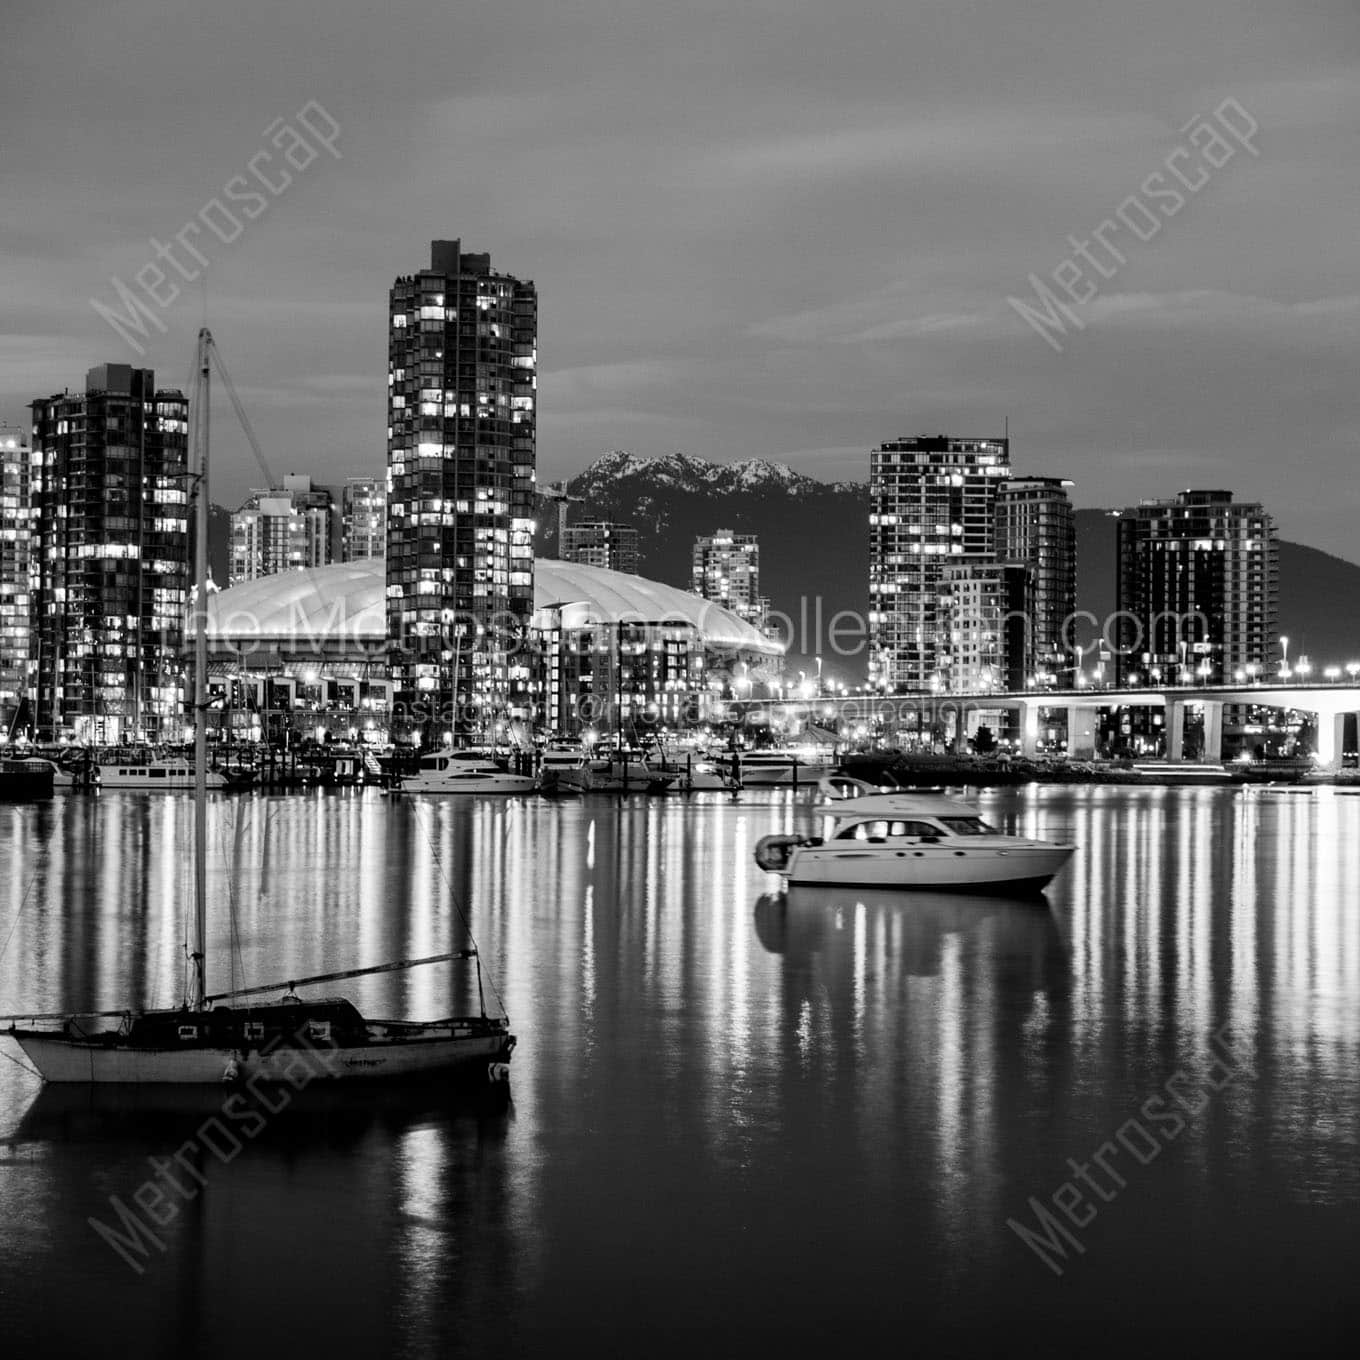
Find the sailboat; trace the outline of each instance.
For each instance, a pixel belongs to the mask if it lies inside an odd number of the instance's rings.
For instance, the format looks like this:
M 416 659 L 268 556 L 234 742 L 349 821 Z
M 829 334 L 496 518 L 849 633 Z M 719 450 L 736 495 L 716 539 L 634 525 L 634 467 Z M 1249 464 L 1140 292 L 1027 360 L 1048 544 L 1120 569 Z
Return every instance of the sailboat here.
M 516 1043 L 506 1016 L 487 1015 L 479 954 L 475 947 L 423 958 L 388 963 L 210 995 L 207 990 L 206 929 L 206 752 L 207 672 L 206 611 L 210 362 L 214 361 L 231 387 L 206 327 L 198 335 L 194 430 L 197 456 L 194 642 L 195 777 L 194 870 L 194 937 L 188 993 L 179 1007 L 163 1010 L 9 1016 L 8 1033 L 47 1082 L 196 1085 L 222 1083 L 298 1083 L 299 1072 L 332 1080 L 417 1078 L 459 1073 L 501 1082 L 508 1080 L 510 1055 Z M 337 997 L 300 998 L 296 987 L 456 960 L 475 962 L 481 1013 L 427 1021 L 366 1019 L 349 1000 Z M 271 994 L 274 999 L 258 1004 L 244 999 Z

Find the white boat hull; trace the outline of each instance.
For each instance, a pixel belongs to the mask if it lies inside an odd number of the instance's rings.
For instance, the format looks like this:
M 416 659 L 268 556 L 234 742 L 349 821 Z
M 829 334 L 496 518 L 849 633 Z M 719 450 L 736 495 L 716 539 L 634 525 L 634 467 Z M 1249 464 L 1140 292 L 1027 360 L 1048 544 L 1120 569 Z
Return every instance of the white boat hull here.
M 801 787 L 816 787 L 823 776 L 834 767 L 829 765 L 800 762 L 796 768 L 791 765 L 784 766 L 766 765 L 752 767 L 742 766 L 739 775 L 740 787 L 745 788 L 778 787 L 796 786 Z
M 145 774 L 129 775 L 109 774 L 106 769 L 100 769 L 97 775 L 97 784 L 103 789 L 160 792 L 194 792 L 195 778 L 193 772 L 167 771 L 157 778 Z M 228 779 L 220 773 L 210 771 L 206 776 L 205 787 L 210 791 L 227 789 Z
M 448 777 L 415 775 L 404 778 L 401 787 L 404 792 L 418 794 L 492 794 L 509 795 L 531 793 L 536 790 L 536 780 L 530 776 L 505 774 L 497 776 L 456 776 Z
M 142 1085 L 219 1085 L 223 1082 L 304 1085 L 313 1079 L 325 1081 L 406 1078 L 463 1070 L 487 1069 L 508 1059 L 506 1036 L 493 1034 L 474 1036 L 446 1034 L 423 1039 L 388 1043 L 378 1042 L 352 1048 L 318 1046 L 273 1048 L 269 1053 L 253 1052 L 244 1057 L 233 1048 L 199 1047 L 178 1050 L 148 1049 L 74 1041 L 59 1035 L 41 1035 L 29 1032 L 12 1036 L 46 1082 Z
M 851 840 L 794 848 L 784 875 L 791 884 L 857 886 L 910 889 L 1039 891 L 1066 865 L 1076 847 L 1044 844 L 993 846 L 923 845 L 911 847 L 873 846 Z

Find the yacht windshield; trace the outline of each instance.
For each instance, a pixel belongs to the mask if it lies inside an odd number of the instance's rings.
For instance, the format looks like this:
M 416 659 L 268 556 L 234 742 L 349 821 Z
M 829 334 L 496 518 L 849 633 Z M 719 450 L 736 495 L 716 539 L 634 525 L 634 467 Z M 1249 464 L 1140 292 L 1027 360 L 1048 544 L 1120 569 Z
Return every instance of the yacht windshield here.
M 939 822 L 952 833 L 960 836 L 997 834 L 996 829 L 977 817 L 943 816 L 938 818 Z

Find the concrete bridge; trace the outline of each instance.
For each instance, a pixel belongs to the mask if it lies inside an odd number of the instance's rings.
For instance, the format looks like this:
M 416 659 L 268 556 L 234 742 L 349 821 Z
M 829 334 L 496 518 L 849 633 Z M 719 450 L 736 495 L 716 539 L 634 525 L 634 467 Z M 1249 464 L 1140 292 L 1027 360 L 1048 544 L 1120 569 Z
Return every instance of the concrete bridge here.
M 1223 716 L 1225 707 L 1250 705 L 1313 714 L 1316 720 L 1318 764 L 1327 769 L 1340 768 L 1345 717 L 1360 713 L 1360 686 L 1352 683 L 1301 684 L 1288 682 L 1224 686 L 1150 686 L 1124 689 L 1100 688 L 952 695 L 929 692 L 888 694 L 871 693 L 776 700 L 735 700 L 730 705 L 737 715 L 782 715 L 814 721 L 896 722 L 902 725 L 913 714 L 921 728 L 953 718 L 955 748 L 962 751 L 967 738 L 967 716 L 971 713 L 1006 711 L 1016 715 L 1023 755 L 1035 756 L 1043 710 L 1066 710 L 1069 756 L 1077 759 L 1094 757 L 1099 711 L 1131 707 L 1151 707 L 1163 710 L 1167 760 L 1183 761 L 1186 711 L 1191 708 L 1202 708 L 1204 727 L 1203 760 L 1222 760 Z

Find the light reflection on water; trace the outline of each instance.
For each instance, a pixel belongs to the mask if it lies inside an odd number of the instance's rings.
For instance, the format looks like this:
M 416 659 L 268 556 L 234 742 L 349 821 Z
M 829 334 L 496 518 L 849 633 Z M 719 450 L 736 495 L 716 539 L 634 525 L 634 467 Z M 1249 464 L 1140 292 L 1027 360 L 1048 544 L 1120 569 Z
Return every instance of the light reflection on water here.
M 850 890 L 784 892 L 750 860 L 759 836 L 807 824 L 808 807 L 784 794 L 663 800 L 388 800 L 375 793 L 213 800 L 210 890 L 236 912 L 213 911 L 209 986 L 267 981 L 458 948 L 465 915 L 519 1036 L 509 1107 L 364 1091 L 282 1114 L 228 1166 L 205 1157 L 206 1188 L 166 1230 L 167 1248 L 137 1278 L 88 1227 L 201 1125 L 204 1108 L 91 1108 L 83 1094 L 44 1093 L 12 1063 L 0 1061 L 0 1287 L 8 1331 L 89 1348 L 114 1313 L 146 1338 L 145 1351 L 239 1352 L 267 1322 L 271 1342 L 408 1354 L 521 1347 L 570 1329 L 680 1354 L 704 1334 L 809 1353 L 890 1325 L 919 1336 L 960 1326 L 1004 1340 L 1014 1327 L 1066 1318 L 1115 1323 L 1131 1337 L 1186 1318 L 1251 1335 L 1313 1326 L 1312 1312 L 1350 1295 L 1340 1271 L 1360 1225 L 1360 798 L 1221 790 L 1040 787 L 979 794 L 984 815 L 1010 831 L 1076 841 L 1081 849 L 1043 902 Z M 181 985 L 192 810 L 187 799 L 123 794 L 0 809 L 0 1011 L 169 1003 Z M 1056 1188 L 1177 1071 L 1203 1072 L 1223 1024 L 1248 1066 L 1099 1217 L 1063 1278 L 1054 1279 L 1004 1224 Z M 476 996 L 467 975 L 429 967 L 341 985 L 368 1013 L 432 1016 Z

